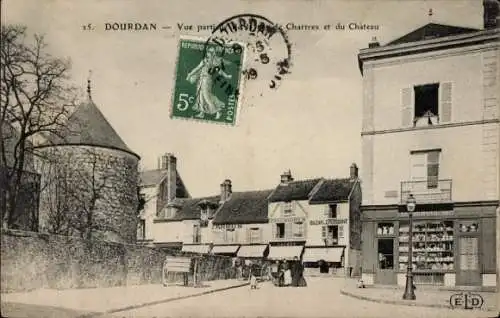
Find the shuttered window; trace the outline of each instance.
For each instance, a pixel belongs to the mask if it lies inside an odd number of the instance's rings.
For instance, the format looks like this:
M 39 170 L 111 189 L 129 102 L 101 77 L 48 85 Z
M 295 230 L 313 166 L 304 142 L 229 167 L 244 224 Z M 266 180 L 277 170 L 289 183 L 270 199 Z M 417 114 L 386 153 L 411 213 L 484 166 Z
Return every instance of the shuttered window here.
M 446 123 L 451 121 L 452 113 L 452 83 L 450 82 L 445 82 L 441 84 L 440 91 L 440 106 L 441 110 L 440 122 Z
M 429 189 L 438 187 L 439 173 L 440 150 L 433 150 L 429 151 L 420 151 L 412 153 L 411 158 L 411 172 L 413 181 L 427 181 L 427 188 Z
M 401 91 L 401 96 L 402 118 L 402 125 L 403 127 L 407 127 L 412 126 L 413 118 L 413 89 L 411 88 L 403 88 Z

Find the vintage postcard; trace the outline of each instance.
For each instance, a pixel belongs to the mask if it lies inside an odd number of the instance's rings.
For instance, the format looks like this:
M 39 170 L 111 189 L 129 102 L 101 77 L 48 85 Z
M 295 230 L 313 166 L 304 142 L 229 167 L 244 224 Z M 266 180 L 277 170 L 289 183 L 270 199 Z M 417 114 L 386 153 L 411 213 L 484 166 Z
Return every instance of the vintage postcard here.
M 500 317 L 500 2 L 496 0 L 147 0 L 1 0 L 0 121 L 1 317 L 425 317 Z

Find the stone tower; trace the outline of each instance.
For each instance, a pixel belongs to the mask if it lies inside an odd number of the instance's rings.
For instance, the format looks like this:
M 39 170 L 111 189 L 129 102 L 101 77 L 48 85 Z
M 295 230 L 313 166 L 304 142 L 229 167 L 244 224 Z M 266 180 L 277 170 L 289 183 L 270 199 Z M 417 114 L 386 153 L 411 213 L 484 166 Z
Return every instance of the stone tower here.
M 138 164 L 140 157 L 130 150 L 103 115 L 91 98 L 89 81 L 87 100 L 75 109 L 74 113 L 69 117 L 65 127 L 56 133 L 47 137 L 45 143 L 37 147 L 43 155 L 39 169 L 42 176 L 42 191 L 40 199 L 40 227 L 42 231 L 66 235 L 76 235 L 85 238 L 95 238 L 118 242 L 134 243 L 136 238 L 138 195 Z

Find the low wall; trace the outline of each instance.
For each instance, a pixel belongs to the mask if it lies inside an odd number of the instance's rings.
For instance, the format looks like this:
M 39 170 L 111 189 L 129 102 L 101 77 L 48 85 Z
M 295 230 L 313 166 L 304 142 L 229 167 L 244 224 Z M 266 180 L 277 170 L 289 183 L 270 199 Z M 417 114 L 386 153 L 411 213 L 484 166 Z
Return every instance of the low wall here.
M 2 230 L 1 239 L 1 292 L 25 291 L 42 288 L 53 288 L 58 289 L 104 287 L 128 285 L 162 283 L 162 266 L 166 255 L 180 255 L 176 251 L 102 241 L 87 241 L 73 237 L 59 236 L 13 230 Z M 212 256 L 204 256 L 199 263 L 202 280 L 209 280 L 225 278 L 231 278 L 231 261 L 228 257 Z M 171 279 L 178 280 L 177 276 Z

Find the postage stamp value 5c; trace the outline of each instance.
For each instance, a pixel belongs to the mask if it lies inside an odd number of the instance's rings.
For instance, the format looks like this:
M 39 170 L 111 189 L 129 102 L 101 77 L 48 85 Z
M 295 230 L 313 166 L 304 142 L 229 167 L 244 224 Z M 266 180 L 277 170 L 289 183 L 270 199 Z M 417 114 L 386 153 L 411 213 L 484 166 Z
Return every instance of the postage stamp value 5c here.
M 205 40 L 188 37 L 181 37 L 179 45 L 171 110 L 171 117 L 232 125 L 236 123 L 237 114 L 239 110 L 239 104 L 241 100 L 240 92 L 242 81 L 242 69 L 244 61 L 244 46 L 237 45 L 227 46 Z

